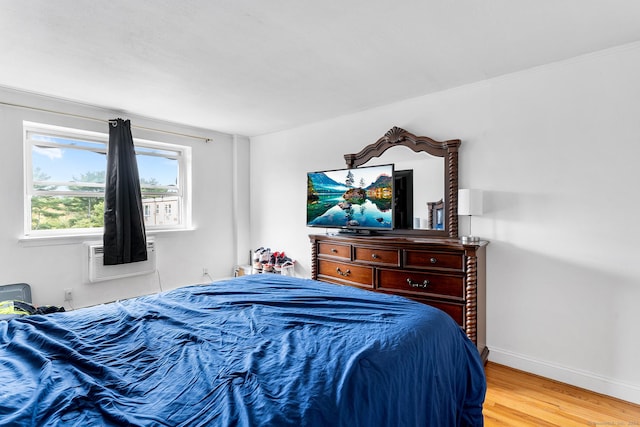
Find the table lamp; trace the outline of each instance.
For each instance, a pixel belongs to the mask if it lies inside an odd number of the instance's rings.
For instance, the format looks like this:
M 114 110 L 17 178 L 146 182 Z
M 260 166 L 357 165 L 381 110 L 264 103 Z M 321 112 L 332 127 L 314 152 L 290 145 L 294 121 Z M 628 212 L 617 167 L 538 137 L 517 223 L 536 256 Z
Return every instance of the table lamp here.
M 482 190 L 476 189 L 460 189 L 458 192 L 458 216 L 469 216 L 469 222 L 468 235 L 462 236 L 461 239 L 461 243 L 475 243 L 479 242 L 479 237 L 472 235 L 471 230 L 471 217 L 475 215 L 482 215 L 483 211 L 483 194 Z

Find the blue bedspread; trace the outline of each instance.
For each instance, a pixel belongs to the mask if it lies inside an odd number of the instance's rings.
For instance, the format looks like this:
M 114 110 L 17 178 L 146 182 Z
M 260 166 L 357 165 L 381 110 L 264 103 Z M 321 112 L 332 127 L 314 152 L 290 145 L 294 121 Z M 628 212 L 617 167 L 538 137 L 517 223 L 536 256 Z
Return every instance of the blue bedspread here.
M 439 310 L 399 297 L 307 280 L 273 275 L 256 275 L 204 285 L 192 286 L 150 296 L 63 313 L 31 316 L 0 322 L 0 425 L 163 426 L 430 426 L 482 425 L 482 406 L 485 390 L 484 372 L 477 350 L 451 318 Z

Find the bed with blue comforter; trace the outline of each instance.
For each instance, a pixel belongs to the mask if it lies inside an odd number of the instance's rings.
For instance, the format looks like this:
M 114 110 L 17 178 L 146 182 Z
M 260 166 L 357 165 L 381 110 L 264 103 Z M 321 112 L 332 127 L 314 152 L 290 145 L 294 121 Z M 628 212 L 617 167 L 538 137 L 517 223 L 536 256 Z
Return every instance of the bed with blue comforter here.
M 303 279 L 263 274 L 186 287 L 154 295 L 66 312 L 28 316 L 0 321 L 0 425 L 5 426 L 324 426 L 477 426 L 483 424 L 482 407 L 486 387 L 483 366 L 475 346 L 449 316 L 437 309 L 399 297 Z

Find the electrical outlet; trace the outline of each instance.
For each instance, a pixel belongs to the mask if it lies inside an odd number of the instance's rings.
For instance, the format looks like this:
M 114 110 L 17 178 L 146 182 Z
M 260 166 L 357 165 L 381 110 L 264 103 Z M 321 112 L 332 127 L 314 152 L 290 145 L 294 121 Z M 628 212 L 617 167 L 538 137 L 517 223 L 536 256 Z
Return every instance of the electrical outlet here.
M 73 299 L 72 296 L 72 289 L 70 288 L 66 288 L 68 289 L 64 289 L 64 301 L 70 301 Z
M 204 267 L 203 267 L 202 271 L 202 275 L 204 276 L 208 275 L 208 268 Z

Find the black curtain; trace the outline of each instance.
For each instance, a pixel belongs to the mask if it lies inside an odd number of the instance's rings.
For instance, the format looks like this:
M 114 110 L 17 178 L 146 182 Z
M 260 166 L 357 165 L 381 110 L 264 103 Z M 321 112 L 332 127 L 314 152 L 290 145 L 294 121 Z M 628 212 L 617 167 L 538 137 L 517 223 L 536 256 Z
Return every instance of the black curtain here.
M 143 215 L 139 177 L 133 140 L 131 133 L 130 121 L 119 119 L 109 121 L 109 140 L 106 177 L 103 245 L 104 249 L 104 265 L 111 265 L 135 262 L 147 260 L 146 237 Z

